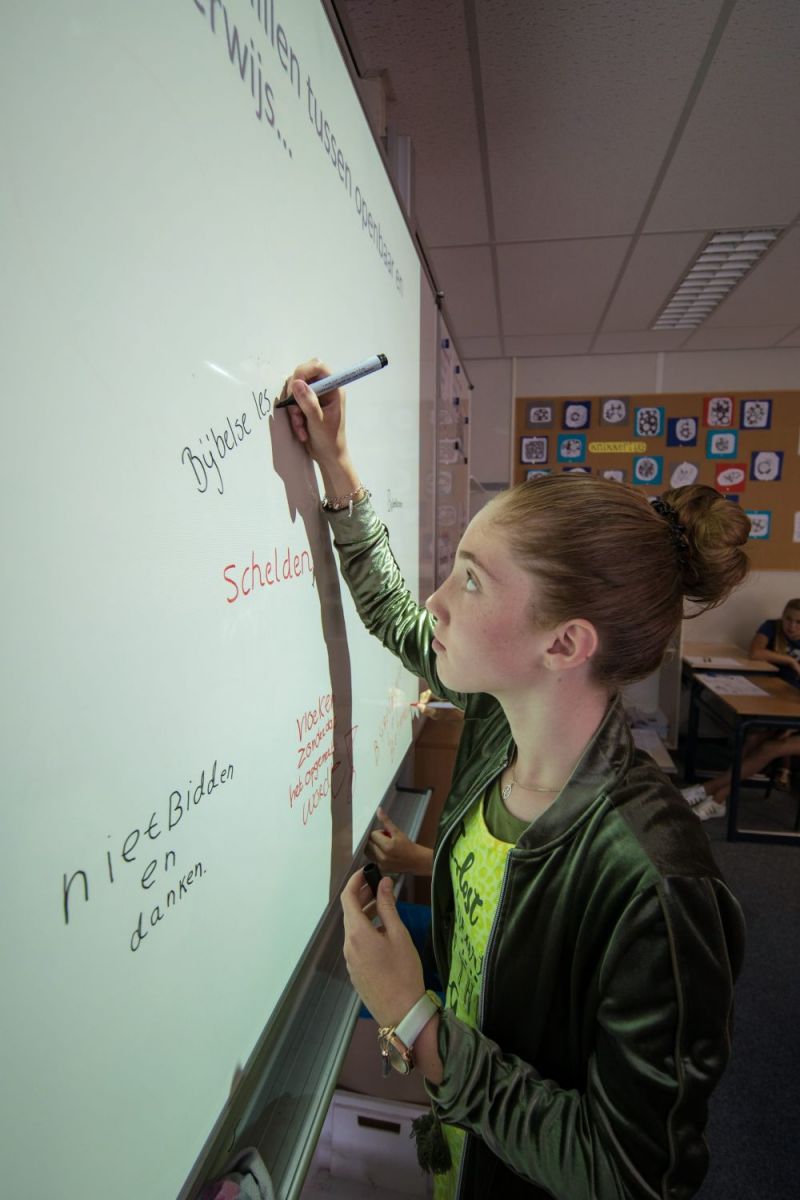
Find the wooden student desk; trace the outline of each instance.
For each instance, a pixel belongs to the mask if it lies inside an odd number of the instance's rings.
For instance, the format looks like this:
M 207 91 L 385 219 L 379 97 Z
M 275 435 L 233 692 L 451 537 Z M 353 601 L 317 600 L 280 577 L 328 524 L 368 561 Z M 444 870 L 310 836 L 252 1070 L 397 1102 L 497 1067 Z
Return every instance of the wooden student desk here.
M 736 673 L 752 673 L 773 674 L 779 671 L 773 663 L 747 658 L 747 652 L 737 645 L 730 643 L 716 643 L 683 641 L 681 648 L 681 655 L 684 666 L 692 670 L 728 671 Z M 726 659 L 731 660 L 729 665 L 711 665 L 712 663 Z M 710 659 L 711 663 L 704 661 Z
M 800 691 L 781 679 L 767 675 L 760 675 L 752 681 L 765 691 L 767 695 L 719 695 L 693 676 L 685 766 L 688 781 L 694 780 L 694 762 L 700 710 L 704 709 L 732 730 L 733 740 L 732 775 L 727 817 L 727 839 L 733 841 L 771 842 L 800 845 L 800 829 L 783 832 L 738 828 L 738 814 L 740 794 L 742 753 L 746 736 L 751 728 L 800 729 Z

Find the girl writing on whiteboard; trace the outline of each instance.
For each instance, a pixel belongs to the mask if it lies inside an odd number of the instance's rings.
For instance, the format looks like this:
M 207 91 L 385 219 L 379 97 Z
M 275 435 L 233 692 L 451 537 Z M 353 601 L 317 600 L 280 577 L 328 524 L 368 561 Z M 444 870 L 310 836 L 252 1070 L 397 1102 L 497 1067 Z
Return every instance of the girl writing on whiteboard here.
M 706 1104 L 728 1058 L 733 984 L 743 953 L 741 912 L 715 867 L 703 829 L 681 797 L 649 759 L 634 749 L 619 696 L 621 686 L 656 669 L 687 597 L 703 606 L 718 604 L 746 572 L 747 517 L 709 487 L 675 489 L 653 506 L 634 489 L 588 476 L 553 475 L 521 485 L 495 499 L 473 519 L 460 542 L 452 574 L 421 608 L 405 587 L 386 536 L 347 451 L 342 393 L 329 393 L 321 404 L 305 383 L 329 372 L 315 360 L 296 369 L 290 386 L 298 406 L 288 409 L 295 433 L 319 465 L 342 571 L 366 627 L 436 692 L 465 710 L 464 730 L 432 860 L 407 842 L 409 868 L 432 868 L 433 943 L 446 1000 L 442 1011 L 425 991 L 421 961 L 394 907 L 389 879 L 377 890 L 381 929 L 372 926 L 369 889 L 360 870 L 344 888 L 345 954 L 353 984 L 380 1025 L 380 1051 L 393 1066 L 423 1071 L 435 1118 L 418 1139 L 436 1173 L 436 1197 L 580 1200 L 692 1196 L 706 1173 Z

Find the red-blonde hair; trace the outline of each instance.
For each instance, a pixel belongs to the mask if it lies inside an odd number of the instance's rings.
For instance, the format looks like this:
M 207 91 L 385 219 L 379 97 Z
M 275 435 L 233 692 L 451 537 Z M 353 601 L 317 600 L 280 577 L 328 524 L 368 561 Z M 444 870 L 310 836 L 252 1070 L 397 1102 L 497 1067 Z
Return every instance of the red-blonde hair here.
M 667 491 L 660 498 L 676 511 L 672 518 L 657 513 L 643 494 L 632 487 L 588 475 L 566 474 L 541 477 L 520 484 L 494 499 L 486 510 L 495 524 L 504 531 L 519 562 L 530 570 L 537 583 L 534 621 L 539 628 L 551 628 L 573 617 L 591 621 L 599 636 L 599 648 L 591 662 L 595 679 L 612 690 L 649 674 L 660 665 L 670 636 L 683 617 L 685 598 L 699 606 L 692 616 L 720 604 L 745 577 L 749 564 L 744 551 L 751 523 L 743 512 L 709 486 L 693 485 Z

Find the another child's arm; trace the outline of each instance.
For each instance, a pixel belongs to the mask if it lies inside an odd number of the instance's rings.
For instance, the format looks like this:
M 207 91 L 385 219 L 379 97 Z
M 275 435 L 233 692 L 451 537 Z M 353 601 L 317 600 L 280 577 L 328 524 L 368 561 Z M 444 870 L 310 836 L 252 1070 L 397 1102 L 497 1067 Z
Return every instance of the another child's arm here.
M 769 639 L 763 632 L 758 631 L 752 640 L 749 651 L 749 658 L 758 661 L 765 661 L 780 667 L 788 666 L 800 676 L 800 661 L 787 654 L 777 652 L 768 648 Z
M 417 875 L 428 875 L 432 874 L 433 850 L 410 840 L 402 831 L 395 826 L 383 809 L 379 807 L 378 816 L 382 823 L 383 829 L 373 831 L 370 835 L 367 850 L 369 855 L 385 873 L 411 873 Z

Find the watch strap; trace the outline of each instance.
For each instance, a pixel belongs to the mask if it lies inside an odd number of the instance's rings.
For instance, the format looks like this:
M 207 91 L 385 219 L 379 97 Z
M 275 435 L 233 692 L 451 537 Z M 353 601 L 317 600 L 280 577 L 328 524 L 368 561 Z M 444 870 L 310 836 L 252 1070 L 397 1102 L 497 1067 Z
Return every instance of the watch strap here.
M 427 1024 L 442 1009 L 442 1003 L 436 992 L 426 991 L 396 1027 L 394 1033 L 410 1052 L 419 1035 Z

